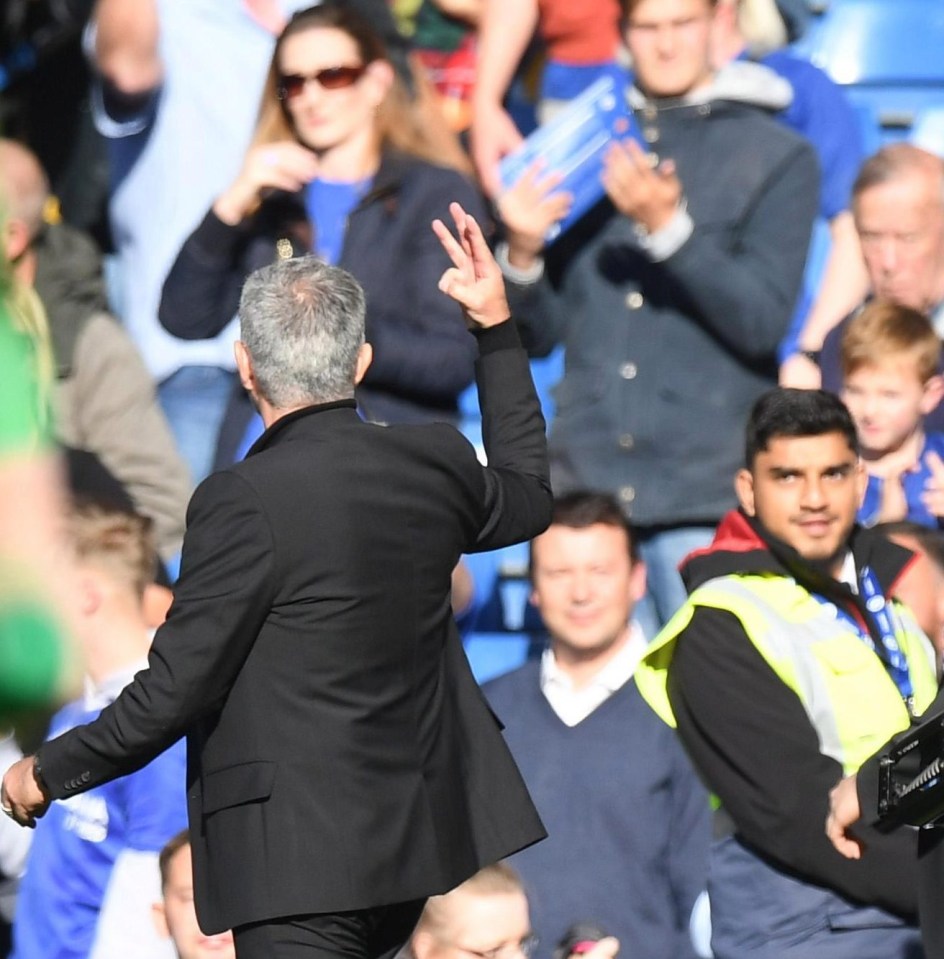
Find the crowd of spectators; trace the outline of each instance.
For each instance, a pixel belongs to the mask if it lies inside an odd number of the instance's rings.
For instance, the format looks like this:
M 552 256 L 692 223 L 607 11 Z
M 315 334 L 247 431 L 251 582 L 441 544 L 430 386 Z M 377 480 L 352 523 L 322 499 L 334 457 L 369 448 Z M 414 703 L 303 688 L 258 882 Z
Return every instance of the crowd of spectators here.
M 51 718 L 48 736 L 96 712 L 128 682 L 167 606 L 144 586 L 173 583 L 190 492 L 215 468 L 242 458 L 264 429 L 234 371 L 239 298 L 244 278 L 260 265 L 309 253 L 345 268 L 364 286 L 373 363 L 356 393 L 361 417 L 381 424 L 448 421 L 474 435 L 459 399 L 472 380 L 476 344 L 436 281 L 450 263 L 428 225 L 456 201 L 489 229 L 520 335 L 534 359 L 563 347 L 564 365 L 548 427 L 556 517 L 531 547 L 530 601 L 546 645 L 540 658 L 484 686 L 551 836 L 504 867 L 477 879 L 456 898 L 474 922 L 460 922 L 454 901 L 432 902 L 409 948 L 417 959 L 433 959 L 456 945 L 487 959 L 550 955 L 574 922 L 593 922 L 626 956 L 709 956 L 704 904 L 710 839 L 711 735 L 683 711 L 681 739 L 633 682 L 650 641 L 684 633 L 688 590 L 678 568 L 692 552 L 706 550 L 738 501 L 733 478 L 744 470 L 744 425 L 776 384 L 837 394 L 847 404 L 865 471 L 858 524 L 882 529 L 922 557 L 924 577 L 908 602 L 941 655 L 944 547 L 944 150 L 895 141 L 866 158 L 860 115 L 828 72 L 789 51 L 810 20 L 806 3 L 792 0 L 322 0 L 98 0 L 76 4 L 14 3 L 6 15 L 11 41 L 0 44 L 0 219 L 12 317 L 0 319 L 29 342 L 41 399 L 32 404 L 73 465 L 89 455 L 108 480 L 71 511 L 71 545 L 83 587 L 70 618 L 85 655 L 87 693 Z M 29 853 L 0 829 L 0 870 L 22 880 L 12 956 L 48 959 L 172 954 L 151 928 L 150 905 L 165 896 L 156 923 L 184 959 L 214 952 L 171 907 L 190 862 L 185 835 L 157 854 L 183 824 L 183 758 L 171 752 L 120 785 L 52 806 Z M 553 230 L 570 206 L 554 172 L 538 165 L 503 187 L 499 161 L 602 76 L 617 79 L 639 136 L 610 144 L 603 161 L 602 198 L 558 237 Z M 57 75 L 73 78 L 61 99 L 78 119 L 65 128 L 59 107 L 40 112 L 37 95 Z M 454 607 L 474 631 L 478 600 L 461 564 L 454 575 Z M 720 959 L 754 955 L 725 915 Z M 493 926 L 471 901 L 484 894 L 511 910 Z M 725 804 L 737 812 L 750 786 L 722 777 Z M 777 860 L 780 848 L 754 836 L 751 845 Z M 810 253 L 816 229 L 828 237 L 826 254 Z M 859 886 L 841 881 L 830 894 L 856 896 Z M 731 704 L 762 695 L 740 686 Z M 747 811 L 748 832 L 765 818 Z

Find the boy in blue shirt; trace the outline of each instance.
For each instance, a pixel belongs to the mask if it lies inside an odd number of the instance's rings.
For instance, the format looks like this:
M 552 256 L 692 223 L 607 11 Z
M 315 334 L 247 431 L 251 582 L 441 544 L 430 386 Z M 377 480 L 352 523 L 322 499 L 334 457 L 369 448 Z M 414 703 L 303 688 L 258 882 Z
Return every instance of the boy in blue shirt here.
M 163 844 L 186 825 L 184 744 L 180 741 L 139 771 L 78 796 L 53 803 L 36 830 L 21 886 L 14 922 L 12 959 L 152 959 L 174 955 L 166 942 L 159 938 L 151 922 L 151 905 L 159 894 L 157 859 Z M 68 518 L 68 539 L 74 563 L 69 595 L 74 596 L 74 626 L 86 667 L 85 694 L 59 711 L 50 724 L 49 739 L 94 718 L 146 664 L 151 637 L 142 615 L 142 597 L 155 572 L 156 555 L 148 519 L 94 504 L 76 506 Z
M 863 525 L 906 520 L 938 528 L 944 515 L 944 434 L 924 432 L 924 416 L 936 407 L 944 392 L 944 380 L 938 373 L 942 345 L 928 318 L 914 310 L 891 302 L 874 300 L 849 322 L 840 346 L 843 378 L 842 396 L 856 424 L 863 462 L 868 472 L 868 487 L 857 518 Z

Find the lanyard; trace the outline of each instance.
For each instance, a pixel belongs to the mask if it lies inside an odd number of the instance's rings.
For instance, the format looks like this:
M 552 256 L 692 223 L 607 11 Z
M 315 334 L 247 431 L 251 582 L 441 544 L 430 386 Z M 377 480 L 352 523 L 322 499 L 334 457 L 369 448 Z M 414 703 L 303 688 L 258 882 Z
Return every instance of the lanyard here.
M 868 629 L 845 609 L 822 596 L 813 594 L 818 601 L 833 608 L 838 618 L 844 620 L 854 629 L 861 640 L 877 655 L 897 688 L 909 712 L 913 717 L 914 695 L 908 662 L 899 644 L 892 617 L 892 611 L 871 568 L 866 565 L 859 574 L 859 586 L 864 603 L 876 626 L 881 644 L 881 649 L 877 648 L 874 640 Z
M 913 716 L 914 692 L 907 659 L 898 641 L 894 626 L 890 605 L 884 596 L 873 572 L 869 566 L 864 566 L 860 573 L 860 586 L 866 607 L 873 617 L 878 628 L 880 639 L 883 647 L 884 655 L 875 648 L 875 644 L 868 632 L 860 630 L 860 636 L 877 654 L 883 662 L 890 677 L 895 683 L 909 711 Z

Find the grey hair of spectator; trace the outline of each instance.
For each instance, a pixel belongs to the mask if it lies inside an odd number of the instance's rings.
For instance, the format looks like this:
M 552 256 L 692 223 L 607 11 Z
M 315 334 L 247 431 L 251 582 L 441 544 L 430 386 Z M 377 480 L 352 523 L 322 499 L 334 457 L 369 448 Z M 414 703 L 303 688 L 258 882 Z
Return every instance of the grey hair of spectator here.
M 866 191 L 880 185 L 913 176 L 925 176 L 931 181 L 937 179 L 940 184 L 940 200 L 944 206 L 944 159 L 910 143 L 903 142 L 886 145 L 866 160 L 861 167 L 852 188 L 853 203 Z
M 282 409 L 352 398 L 358 352 L 365 339 L 365 296 L 359 283 L 345 270 L 325 264 L 314 256 L 280 260 L 256 271 L 245 280 L 239 307 L 242 340 L 251 357 L 258 390 L 271 405 Z

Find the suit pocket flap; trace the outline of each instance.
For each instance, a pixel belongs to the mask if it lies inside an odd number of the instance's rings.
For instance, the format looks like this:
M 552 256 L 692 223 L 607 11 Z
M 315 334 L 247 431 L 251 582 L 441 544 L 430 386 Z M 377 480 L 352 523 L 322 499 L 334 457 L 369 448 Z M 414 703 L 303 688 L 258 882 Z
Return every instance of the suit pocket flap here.
M 258 761 L 231 766 L 203 775 L 203 800 L 202 809 L 205 814 L 229 807 L 266 799 L 271 795 L 277 766 L 274 762 Z

